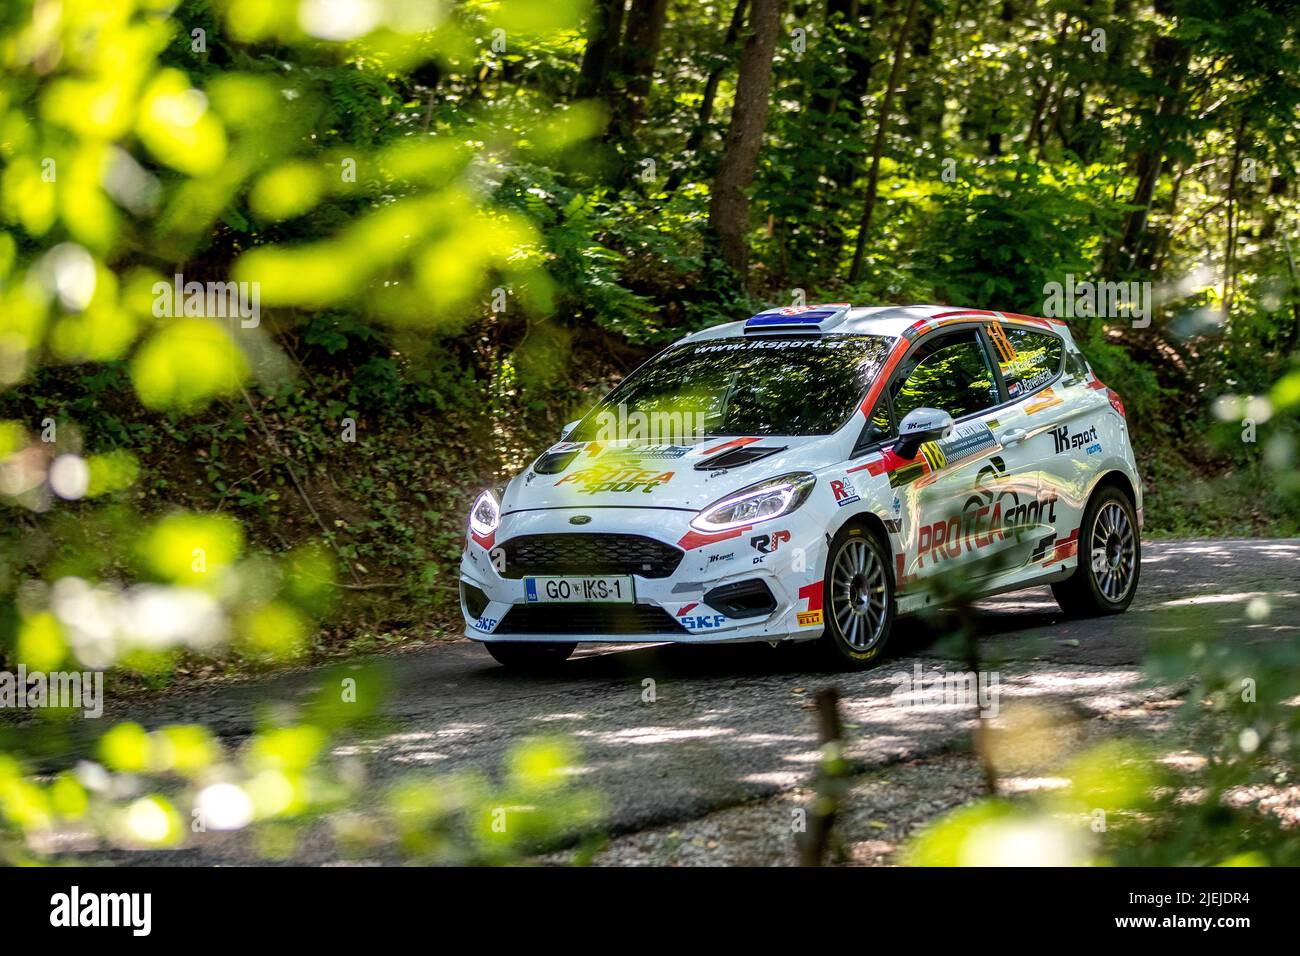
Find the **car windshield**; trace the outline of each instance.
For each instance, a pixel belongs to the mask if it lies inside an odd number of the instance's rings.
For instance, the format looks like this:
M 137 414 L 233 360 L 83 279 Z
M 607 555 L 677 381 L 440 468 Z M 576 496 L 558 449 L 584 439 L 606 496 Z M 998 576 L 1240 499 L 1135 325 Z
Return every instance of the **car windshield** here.
M 679 345 L 664 351 L 634 372 L 589 413 L 568 437 L 575 442 L 643 438 L 666 443 L 688 442 L 712 435 L 824 435 L 842 426 L 861 400 L 866 387 L 879 372 L 893 339 L 872 335 L 843 334 L 839 335 L 717 339 Z

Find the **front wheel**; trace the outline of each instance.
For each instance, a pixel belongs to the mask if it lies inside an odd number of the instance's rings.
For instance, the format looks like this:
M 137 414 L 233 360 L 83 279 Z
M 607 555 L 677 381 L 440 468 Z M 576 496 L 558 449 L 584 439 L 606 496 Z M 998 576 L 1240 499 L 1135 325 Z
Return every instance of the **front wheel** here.
M 825 631 L 819 642 L 824 657 L 836 666 L 866 670 L 878 661 L 889 638 L 896 614 L 895 587 L 888 551 L 877 535 L 860 526 L 850 526 L 841 530 L 831 542 L 824 581 Z
M 1120 613 L 1127 609 L 1134 596 L 1140 572 L 1141 556 L 1140 538 L 1134 508 L 1127 496 L 1114 487 L 1107 486 L 1099 490 L 1088 503 L 1079 532 L 1077 568 L 1069 578 L 1052 586 L 1053 593 L 1063 611 L 1073 617 L 1088 617 Z
M 508 668 L 523 670 L 543 670 L 560 664 L 570 656 L 576 647 L 576 643 L 509 642 L 492 641 L 484 642 L 488 651 L 495 660 Z

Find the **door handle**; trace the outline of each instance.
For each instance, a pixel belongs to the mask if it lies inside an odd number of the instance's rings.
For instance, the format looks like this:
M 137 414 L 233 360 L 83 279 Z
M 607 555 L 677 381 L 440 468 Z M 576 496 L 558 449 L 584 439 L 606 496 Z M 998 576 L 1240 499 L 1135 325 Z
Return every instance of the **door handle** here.
M 1017 444 L 1025 439 L 1028 435 L 1028 430 L 1021 428 L 1013 428 L 1002 433 L 999 437 L 1000 443 L 1005 447 Z

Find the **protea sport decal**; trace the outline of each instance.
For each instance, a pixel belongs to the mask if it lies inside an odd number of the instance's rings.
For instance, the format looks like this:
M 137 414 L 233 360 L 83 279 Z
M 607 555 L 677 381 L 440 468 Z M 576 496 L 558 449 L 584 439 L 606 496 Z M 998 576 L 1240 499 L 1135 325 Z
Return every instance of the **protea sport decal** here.
M 602 492 L 623 493 L 639 491 L 649 493 L 673 477 L 674 471 L 660 472 L 633 467 L 596 465 L 573 472 L 556 482 L 556 487 L 573 481 L 577 486 L 574 490 L 584 494 L 594 494 Z

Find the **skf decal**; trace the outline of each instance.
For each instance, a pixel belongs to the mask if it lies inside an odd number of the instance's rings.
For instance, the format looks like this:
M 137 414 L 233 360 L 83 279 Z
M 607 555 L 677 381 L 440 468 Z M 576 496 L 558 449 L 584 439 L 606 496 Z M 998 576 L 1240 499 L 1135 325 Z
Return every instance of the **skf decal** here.
M 679 609 L 676 615 L 683 627 L 690 631 L 714 629 L 722 625 L 727 620 L 724 614 L 700 614 L 690 615 L 689 612 L 699 606 L 699 602 L 692 602 Z
M 678 617 L 680 622 L 688 631 L 709 630 L 719 627 L 727 620 L 723 614 L 701 614 L 684 616 L 679 613 Z
M 644 493 L 650 493 L 673 477 L 674 471 L 660 472 L 632 467 L 596 465 L 573 472 L 556 482 L 557 487 L 573 481 L 577 486 L 574 490 L 584 494 L 596 494 L 601 492 L 620 493 L 640 491 Z
M 1051 431 L 1054 444 L 1054 453 L 1059 454 L 1065 451 L 1081 448 L 1097 442 L 1097 426 L 1093 426 L 1082 432 L 1071 434 L 1067 425 L 1063 425 Z
M 846 477 L 841 480 L 831 480 L 829 484 L 834 495 L 835 501 L 839 507 L 859 501 L 860 497 L 850 479 Z
M 498 620 L 480 616 L 475 623 L 474 628 L 482 632 L 491 633 L 495 630 L 498 624 Z
M 816 581 L 799 589 L 799 599 L 807 601 L 807 610 L 797 613 L 797 620 L 800 627 L 814 626 L 823 624 L 823 596 L 824 582 Z

